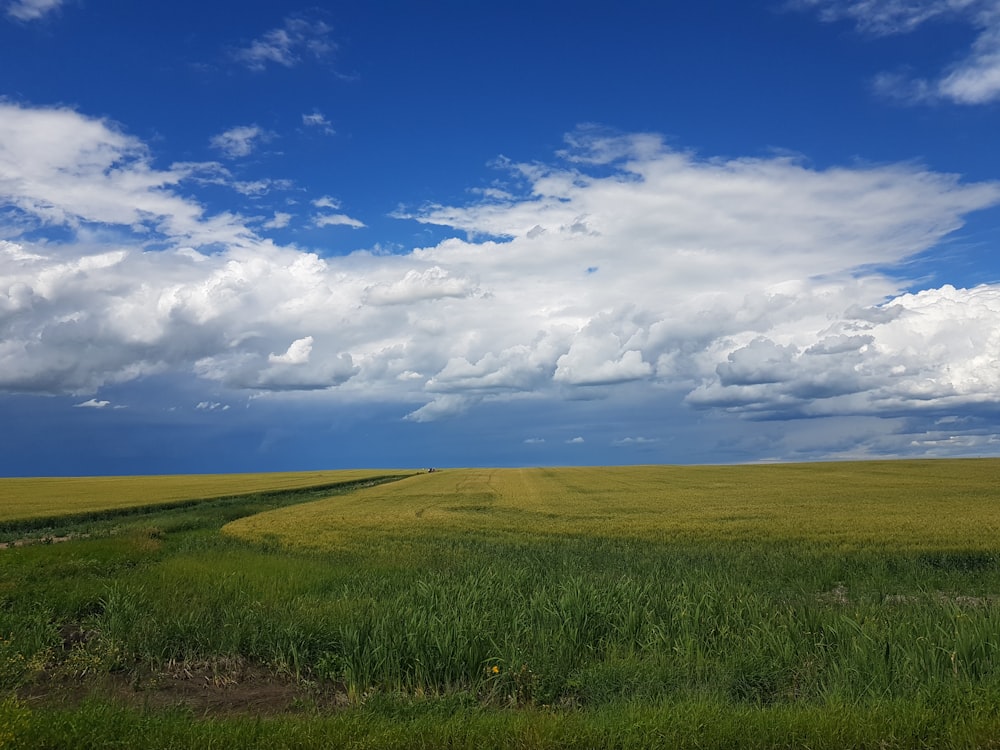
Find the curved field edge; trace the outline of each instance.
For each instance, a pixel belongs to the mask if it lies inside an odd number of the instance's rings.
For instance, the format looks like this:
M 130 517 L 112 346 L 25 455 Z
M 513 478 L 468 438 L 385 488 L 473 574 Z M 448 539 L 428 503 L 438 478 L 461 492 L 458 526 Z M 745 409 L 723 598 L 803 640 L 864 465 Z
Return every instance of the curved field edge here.
M 746 539 L 803 542 L 832 550 L 995 551 L 1000 527 L 1000 504 L 995 501 L 1000 459 L 969 459 L 698 467 L 653 466 L 504 469 L 454 469 L 413 476 L 394 483 L 246 517 L 224 526 L 225 535 L 317 551 L 340 551 L 359 547 L 407 545 L 424 538 L 458 533 L 495 537 L 590 537 L 642 540 L 659 543 L 696 543 Z
M 413 470 L 367 469 L 271 473 L 188 475 L 156 475 L 144 476 L 0 478 L 0 526 L 21 526 L 32 521 L 71 517 L 80 518 L 111 511 L 160 506 L 249 494 L 335 486 L 391 475 L 407 475 Z

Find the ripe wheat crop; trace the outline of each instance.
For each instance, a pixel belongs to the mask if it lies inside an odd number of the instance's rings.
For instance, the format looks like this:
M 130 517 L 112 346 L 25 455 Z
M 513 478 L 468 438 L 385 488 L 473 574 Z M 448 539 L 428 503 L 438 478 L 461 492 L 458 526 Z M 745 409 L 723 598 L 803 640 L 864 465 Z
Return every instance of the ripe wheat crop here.
M 89 477 L 0 478 L 0 522 L 74 515 L 126 508 L 167 504 L 182 501 L 352 482 L 392 473 L 385 470 L 334 470 L 304 472 L 192 475 Z
M 290 546 L 327 550 L 416 540 L 425 535 L 472 533 L 487 535 L 580 536 L 670 542 L 741 540 L 796 540 L 835 549 L 994 550 L 1000 530 L 1000 503 L 994 501 L 1000 463 L 993 460 L 956 460 L 713 467 L 612 467 L 450 470 L 416 476 L 391 484 L 249 517 L 227 526 L 225 532 L 245 538 L 267 538 Z

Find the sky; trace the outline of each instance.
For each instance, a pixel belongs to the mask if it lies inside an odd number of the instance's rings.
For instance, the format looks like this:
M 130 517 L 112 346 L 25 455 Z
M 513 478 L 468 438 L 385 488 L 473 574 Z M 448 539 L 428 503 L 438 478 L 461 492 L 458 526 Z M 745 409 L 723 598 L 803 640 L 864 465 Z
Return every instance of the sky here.
M 1000 455 L 1000 0 L 705 0 L 701 2 L 439 1 L 121 3 L 104 0 L 0 0 L 0 476 L 190 473 L 393 467 L 678 464 Z

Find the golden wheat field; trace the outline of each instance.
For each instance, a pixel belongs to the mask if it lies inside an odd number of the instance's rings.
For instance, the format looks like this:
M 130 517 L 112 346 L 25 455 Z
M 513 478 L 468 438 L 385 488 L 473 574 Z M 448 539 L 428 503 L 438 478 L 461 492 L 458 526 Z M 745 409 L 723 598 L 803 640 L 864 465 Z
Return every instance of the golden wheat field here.
M 231 495 L 301 488 L 356 481 L 398 472 L 386 470 L 331 470 L 304 472 L 192 475 L 32 478 L 0 478 L 0 521 L 13 521 L 32 518 L 45 518 L 199 499 L 206 499 Z
M 743 466 L 672 467 L 668 466 L 500 469 L 455 469 L 413 476 L 398 482 L 244 518 L 225 526 L 226 534 L 321 550 L 342 549 L 389 540 L 414 540 L 425 534 L 474 533 L 488 535 L 578 535 L 649 540 L 799 539 L 846 549 L 880 547 L 895 549 L 993 549 L 1000 532 L 1000 460 L 972 459 Z

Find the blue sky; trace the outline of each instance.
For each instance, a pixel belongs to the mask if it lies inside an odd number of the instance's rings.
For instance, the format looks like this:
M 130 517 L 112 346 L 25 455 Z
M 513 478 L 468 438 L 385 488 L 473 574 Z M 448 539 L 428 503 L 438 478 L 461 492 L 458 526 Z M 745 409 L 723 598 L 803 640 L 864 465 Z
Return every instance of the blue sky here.
M 0 422 L 0 476 L 289 470 L 338 467 L 693 463 L 1000 454 L 1000 1 L 991 0 L 802 0 L 767 2 L 411 2 L 126 4 L 94 0 L 0 0 Z

